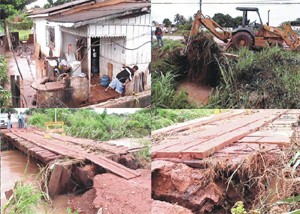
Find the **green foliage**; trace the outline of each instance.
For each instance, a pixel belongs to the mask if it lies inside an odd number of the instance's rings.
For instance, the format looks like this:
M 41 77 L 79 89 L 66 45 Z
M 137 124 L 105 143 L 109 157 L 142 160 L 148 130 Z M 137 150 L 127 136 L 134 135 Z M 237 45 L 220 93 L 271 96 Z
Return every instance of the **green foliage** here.
M 11 96 L 11 93 L 8 91 L 4 89 L 4 85 L 8 82 L 7 71 L 7 62 L 5 58 L 6 57 L 0 56 L 0 107 L 5 107 L 9 105 L 9 101 Z
M 163 21 L 163 23 L 165 26 L 166 27 L 170 27 L 172 24 L 171 20 L 167 18 L 166 17 Z
M 151 160 L 151 141 L 143 140 L 142 139 L 139 143 L 139 144 L 144 146 L 146 147 L 140 150 L 136 153 L 134 154 L 135 156 L 139 161 L 140 162 L 145 162 L 149 163 Z
M 188 97 L 187 93 L 183 91 L 177 92 L 176 89 L 176 84 L 175 79 L 176 75 L 170 72 L 164 73 L 166 74 L 161 73 L 160 74 L 153 75 L 152 82 L 151 91 L 152 89 L 152 106 L 155 108 L 159 107 L 160 108 L 174 108 L 172 109 L 181 108 L 194 108 L 194 106 L 188 102 Z
M 154 111 L 153 109 L 152 120 L 152 131 L 155 130 L 172 125 L 172 124 L 179 123 L 206 116 L 213 114 L 214 110 L 210 109 L 155 109 Z
M 235 28 L 239 26 L 237 25 L 241 25 L 242 21 L 242 16 L 239 16 L 235 18 L 232 17 L 228 14 L 216 13 L 212 18 L 213 20 L 221 26 L 224 27 L 230 27 Z
M 26 5 L 31 3 L 37 0 L 3 0 L 5 1 L 1 1 L 0 8 L 0 19 L 4 20 L 5 19 L 10 16 L 17 13 L 19 11 L 24 9 Z
M 300 164 L 300 151 L 296 152 L 296 153 L 293 157 L 290 162 L 290 165 L 294 166 L 293 167 L 293 171 L 294 169 L 295 171 Z
M 0 85 L 3 86 L 4 86 L 5 82 L 6 84 L 8 80 L 7 73 L 7 62 L 4 56 L 0 56 Z
M 1 113 L 8 113 L 9 112 L 13 114 L 15 113 L 19 113 L 18 112 L 15 108 L 6 108 L 4 109 L 0 109 L 1 111 Z
M 32 214 L 36 213 L 35 210 L 42 200 L 43 193 L 39 191 L 34 187 L 30 184 L 23 184 L 22 182 L 18 182 L 15 187 L 13 191 L 13 195 L 11 197 L 5 205 L 3 209 L 3 213 L 6 214 L 21 213 L 28 214 Z
M 69 2 L 74 1 L 72 0 L 47 0 L 48 2 L 45 6 L 44 4 L 44 8 L 49 8 L 55 6 L 56 6 Z
M 231 213 L 234 214 L 247 214 L 246 209 L 245 211 L 244 205 L 242 201 L 237 201 L 233 207 L 232 209 L 231 207 Z
M 70 208 L 68 206 L 67 210 L 67 214 L 79 214 L 79 211 L 75 210 L 77 211 L 74 211 Z
M 219 64 L 222 77 L 221 83 L 215 90 L 214 96 L 210 100 L 208 107 L 213 108 L 296 108 L 300 108 L 300 90 L 300 68 L 299 64 L 300 60 L 300 55 L 293 52 L 284 50 L 278 47 L 271 47 L 255 53 L 246 49 L 241 49 L 238 54 L 239 58 L 236 60 L 223 59 Z
M 0 108 L 4 107 L 9 106 L 9 101 L 11 97 L 11 93 L 8 91 L 2 88 L 4 87 L 0 86 Z
M 150 135 L 151 123 L 151 113 L 149 109 L 141 110 L 133 114 L 123 114 L 119 115 L 115 114 L 107 114 L 105 110 L 103 113 L 99 114 L 89 109 L 80 109 L 76 110 L 68 109 L 57 109 L 57 121 L 63 121 L 65 125 L 65 129 L 66 133 L 75 137 L 80 137 L 93 139 L 102 141 L 116 139 L 125 137 L 134 138 L 138 138 Z M 55 115 L 55 109 L 46 109 L 44 110 L 38 110 L 32 112 L 32 116 L 28 119 L 30 124 L 41 127 L 44 127 L 44 123 L 50 121 L 54 121 Z
M 151 65 L 154 72 L 152 78 L 152 84 L 151 88 L 152 92 L 152 107 L 169 108 L 194 108 L 195 106 L 189 103 L 187 99 L 188 99 L 186 92 L 182 91 L 176 92 L 176 80 L 181 77 L 181 73 L 185 68 L 184 60 L 185 62 L 185 56 L 182 56 L 179 52 L 184 48 L 184 44 L 180 41 L 176 40 L 165 40 L 165 46 L 157 50 L 155 45 L 152 54 L 152 63 Z
M 10 28 L 14 30 L 24 30 L 31 29 L 33 25 L 33 21 L 32 18 L 28 18 L 27 15 L 27 13 L 19 11 L 12 15 L 7 18 L 7 23 L 8 23 Z
M 300 202 L 300 195 L 295 196 L 290 198 L 287 198 L 283 200 L 278 201 L 273 204 L 273 206 L 275 205 L 286 204 L 298 202 Z

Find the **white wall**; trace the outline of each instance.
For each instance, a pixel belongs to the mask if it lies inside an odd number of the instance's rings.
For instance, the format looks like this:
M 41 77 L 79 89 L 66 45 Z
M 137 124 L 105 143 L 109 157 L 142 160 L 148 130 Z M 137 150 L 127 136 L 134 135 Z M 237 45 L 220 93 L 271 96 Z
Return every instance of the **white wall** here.
M 111 38 L 100 38 L 100 75 L 107 74 L 108 70 L 108 63 L 114 64 L 113 65 L 113 76 L 116 76 L 117 74 L 125 63 L 126 63 L 126 59 L 125 50 L 121 47 L 115 44 L 116 43 L 121 44 L 119 45 L 125 46 L 125 37 L 117 37 L 113 38 L 109 37 Z
M 123 63 L 129 65 L 138 65 L 141 71 L 146 70 L 151 60 L 151 18 L 150 14 L 145 14 L 147 15 L 143 15 L 131 18 L 118 19 L 114 19 L 106 20 L 96 25 L 89 25 L 88 32 L 89 37 L 101 37 L 100 44 L 102 40 L 104 45 L 110 39 L 105 39 L 105 37 L 124 37 L 127 39 L 124 43 L 125 48 L 120 48 L 115 46 L 111 46 L 113 54 L 108 53 L 108 50 L 101 52 L 102 53 L 107 53 L 107 61 L 117 61 L 118 56 L 122 58 L 118 59 L 122 63 L 113 62 L 114 68 L 113 72 L 114 76 L 118 73 L 120 68 Z M 100 66 L 101 72 L 107 72 L 107 62 L 101 59 Z M 135 50 L 126 50 L 126 48 L 131 49 Z M 101 63 L 102 61 L 103 67 L 101 67 Z M 120 56 L 115 55 L 120 53 Z
M 47 54 L 49 53 L 49 49 L 46 45 L 46 39 L 45 41 L 46 35 L 46 20 L 43 18 L 34 18 L 34 21 L 36 25 L 35 33 L 36 37 L 36 42 L 41 45 L 41 52 L 45 54 L 47 53 Z
M 76 47 L 76 38 L 78 38 L 74 35 L 64 32 L 62 34 L 62 42 L 61 51 L 60 53 L 62 57 L 65 57 L 65 53 L 68 52 L 68 45 L 71 44 L 72 46 L 72 51 L 75 55 Z
M 60 49 L 62 40 L 61 39 L 61 33 L 59 27 L 57 23 L 51 23 L 47 22 L 45 18 L 34 18 L 34 22 L 36 23 L 36 27 L 35 31 L 36 35 L 36 40 L 41 46 L 41 52 L 47 56 L 49 56 L 49 47 L 47 47 L 46 34 L 46 26 L 53 26 L 55 29 L 55 47 L 53 51 L 54 56 L 60 56 L 61 49 L 60 51 Z

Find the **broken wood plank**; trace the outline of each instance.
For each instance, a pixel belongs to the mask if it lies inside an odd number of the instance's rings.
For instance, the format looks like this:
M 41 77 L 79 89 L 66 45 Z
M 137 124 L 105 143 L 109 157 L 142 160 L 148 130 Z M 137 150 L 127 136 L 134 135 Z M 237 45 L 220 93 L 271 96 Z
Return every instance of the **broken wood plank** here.
M 63 145 L 62 141 L 58 141 L 53 139 L 45 139 L 41 136 L 36 134 L 26 132 L 18 130 L 19 131 L 12 131 L 13 134 L 43 148 L 44 148 L 61 155 L 81 160 L 89 160 L 94 163 L 104 168 L 109 171 L 122 177 L 126 179 L 130 179 L 135 177 L 140 176 L 140 173 L 125 167 L 124 166 L 113 161 L 107 158 L 103 157 L 99 155 L 93 155 L 89 153 L 82 149 L 82 150 L 75 149 L 67 145 Z
M 86 157 L 87 159 L 96 164 L 101 166 L 107 170 L 108 170 L 128 180 L 129 179 L 134 178 L 140 176 L 140 175 L 141 174 L 136 171 L 130 169 L 109 159 L 104 157 L 93 155 L 88 155 L 90 156 Z
M 55 164 L 54 168 L 49 181 L 48 190 L 49 196 L 52 198 L 57 195 L 58 195 L 60 188 L 60 179 L 63 172 L 63 167 L 61 165 L 57 164 Z

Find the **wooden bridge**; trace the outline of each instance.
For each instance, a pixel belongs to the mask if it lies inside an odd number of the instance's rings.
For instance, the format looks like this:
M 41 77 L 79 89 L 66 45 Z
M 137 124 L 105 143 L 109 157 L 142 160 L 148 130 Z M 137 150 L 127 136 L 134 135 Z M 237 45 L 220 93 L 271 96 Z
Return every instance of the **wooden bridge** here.
M 227 112 L 207 118 L 199 119 L 159 130 L 152 133 L 153 139 L 161 139 L 152 148 L 152 159 L 170 159 L 185 160 L 202 159 L 212 155 L 217 156 L 238 156 L 256 150 L 263 148 L 278 148 L 291 145 L 291 139 L 293 132 L 293 127 L 299 120 L 300 110 L 239 110 Z

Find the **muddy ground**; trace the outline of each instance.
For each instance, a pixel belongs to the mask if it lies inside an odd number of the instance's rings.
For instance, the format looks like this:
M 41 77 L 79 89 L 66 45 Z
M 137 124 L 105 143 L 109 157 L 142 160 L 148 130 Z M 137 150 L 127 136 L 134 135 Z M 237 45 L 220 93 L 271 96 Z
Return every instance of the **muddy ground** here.
M 73 209 L 78 211 L 82 214 L 96 214 L 98 210 L 102 210 L 102 214 L 116 214 L 120 213 L 124 214 L 139 213 L 151 213 L 151 175 L 150 170 L 144 170 L 140 169 L 139 172 L 141 172 L 141 176 L 133 179 L 127 180 L 121 178 L 115 175 L 108 173 L 106 173 L 95 176 L 94 181 L 93 188 L 81 196 L 72 198 L 69 203 L 69 204 Z

